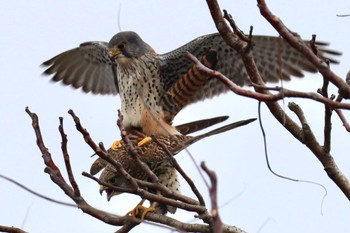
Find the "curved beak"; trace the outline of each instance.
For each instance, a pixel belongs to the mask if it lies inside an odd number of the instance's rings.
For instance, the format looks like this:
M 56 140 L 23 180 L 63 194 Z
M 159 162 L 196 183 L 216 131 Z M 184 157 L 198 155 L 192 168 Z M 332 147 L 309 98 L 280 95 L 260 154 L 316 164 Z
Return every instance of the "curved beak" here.
M 105 186 L 101 185 L 100 184 L 100 188 L 99 191 L 101 196 L 105 190 L 107 196 L 106 199 L 107 197 L 107 201 L 111 201 L 109 200 L 115 195 L 117 194 L 112 190 Z
M 101 184 L 99 189 L 100 195 L 104 194 L 102 193 L 108 188 L 102 185 Z

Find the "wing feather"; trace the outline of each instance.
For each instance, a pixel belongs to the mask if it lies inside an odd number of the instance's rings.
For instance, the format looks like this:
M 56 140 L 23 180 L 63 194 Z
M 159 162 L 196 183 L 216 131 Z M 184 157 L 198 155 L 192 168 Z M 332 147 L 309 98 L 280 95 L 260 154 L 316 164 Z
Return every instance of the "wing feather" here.
M 118 94 L 117 79 L 115 70 L 117 69 L 113 65 L 108 56 L 108 48 L 106 42 L 85 42 L 78 47 L 67 51 L 60 54 L 41 64 L 48 67 L 44 72 L 44 74 L 53 75 L 52 80 L 57 82 L 61 81 L 67 85 L 71 85 L 76 88 L 81 88 L 85 92 L 91 92 L 95 94 Z
M 190 52 L 198 58 L 206 54 L 211 49 L 217 50 L 218 62 L 215 69 L 221 72 L 236 84 L 242 86 L 250 83 L 249 78 L 240 55 L 233 49 L 228 46 L 218 33 L 207 35 L 198 38 L 171 52 L 160 55 L 158 58 L 161 65 L 161 75 L 168 90 L 192 65 L 184 56 L 186 51 Z M 256 63 L 261 75 L 265 82 L 277 82 L 280 80 L 290 80 L 291 76 L 300 77 L 304 76 L 303 71 L 314 72 L 318 72 L 315 66 L 311 63 L 299 52 L 292 47 L 285 41 L 281 38 L 268 36 L 253 36 L 253 55 Z M 224 93 L 229 90 L 222 83 L 215 79 L 210 79 L 206 85 L 191 98 L 189 104 Z M 328 43 L 318 42 L 317 45 L 319 49 L 319 56 L 328 60 L 332 63 L 339 63 L 331 57 L 327 57 L 331 55 L 336 56 L 341 53 L 327 49 Z

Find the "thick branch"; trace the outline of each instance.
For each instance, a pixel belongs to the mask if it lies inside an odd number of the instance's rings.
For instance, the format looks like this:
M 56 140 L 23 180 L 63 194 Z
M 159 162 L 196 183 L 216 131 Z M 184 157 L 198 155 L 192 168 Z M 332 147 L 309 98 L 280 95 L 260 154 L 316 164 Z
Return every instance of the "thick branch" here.
M 350 186 L 349 181 L 345 175 L 341 171 L 338 167 L 333 158 L 330 154 L 326 152 L 323 148 L 318 142 L 305 118 L 304 114 L 302 110 L 298 105 L 294 103 L 290 103 L 288 106 L 299 118 L 302 125 L 302 131 L 304 139 L 304 143 L 316 156 L 323 166 L 327 174 L 337 185 L 342 191 L 350 201 Z
M 0 232 L 16 233 L 27 233 L 27 232 L 19 228 L 18 228 L 11 226 L 12 227 L 0 225 Z

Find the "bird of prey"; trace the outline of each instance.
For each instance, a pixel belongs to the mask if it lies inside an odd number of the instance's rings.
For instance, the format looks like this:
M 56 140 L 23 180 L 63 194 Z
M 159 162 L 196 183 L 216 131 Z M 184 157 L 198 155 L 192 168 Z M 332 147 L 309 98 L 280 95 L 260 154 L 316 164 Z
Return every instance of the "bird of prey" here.
M 175 126 L 176 130 L 182 135 L 186 135 L 194 133 L 222 122 L 227 120 L 230 117 L 226 116 L 218 116 L 220 117 L 216 117 L 207 119 L 199 120 L 183 124 Z M 131 128 L 133 129 L 126 130 L 126 133 L 130 142 L 137 146 L 142 139 L 145 134 L 145 133 L 135 128 Z M 90 169 L 90 173 L 93 175 L 97 174 L 99 172 L 108 164 L 107 161 L 101 158 L 97 158 L 93 164 Z M 118 150 L 122 145 L 122 140 L 119 146 L 113 147 L 114 145 L 109 149 L 113 150 Z
M 157 140 L 165 146 L 170 151 L 171 155 L 175 155 L 185 148 L 201 139 L 233 129 L 251 123 L 257 119 L 252 119 L 244 120 L 229 124 L 200 135 L 194 136 L 189 136 L 185 134 L 191 133 L 227 119 L 227 117 L 221 117 L 194 122 L 176 127 L 183 134 L 177 135 L 157 136 Z M 171 158 L 167 153 L 157 142 L 152 141 L 142 147 L 136 146 L 135 148 L 140 160 L 145 163 L 158 178 L 159 182 L 174 192 L 179 192 L 179 183 L 177 177 L 177 173 Z M 94 175 L 103 170 L 99 178 L 103 182 L 118 188 L 133 188 L 127 179 L 117 171 L 115 167 L 99 157 L 92 165 L 89 172 Z M 113 159 L 121 164 L 124 169 L 133 177 L 140 180 L 151 181 L 147 174 L 135 161 L 129 154 L 124 145 L 116 149 L 109 149 L 108 152 Z M 168 206 L 160 203 L 152 203 L 151 208 L 144 208 L 142 205 L 143 201 L 133 210 L 143 209 L 142 220 L 147 212 L 156 210 L 163 214 L 169 213 L 175 213 L 176 208 L 172 206 Z M 144 138 L 146 134 L 135 129 L 128 132 L 131 140 L 136 143 Z M 122 193 L 109 187 L 101 185 L 100 188 L 100 193 L 106 192 L 108 201 L 115 195 Z M 131 215 L 137 215 L 135 212 L 131 211 Z M 159 191 L 152 191 L 155 193 L 160 194 Z
M 44 73 L 53 76 L 53 81 L 61 81 L 65 84 L 96 94 L 119 94 L 121 99 L 121 112 L 124 117 L 123 124 L 124 128 L 141 128 L 146 135 L 156 134 L 165 136 L 179 133 L 172 125 L 173 117 L 184 107 L 192 103 L 218 95 L 229 90 L 225 85 L 214 78 L 207 77 L 196 70 L 192 63 L 186 59 L 184 55 L 186 51 L 205 61 L 207 66 L 222 73 L 235 83 L 242 86 L 250 83 L 244 64 L 239 55 L 235 50 L 229 47 L 218 33 L 211 34 L 202 36 L 170 52 L 163 54 L 159 54 L 136 33 L 131 31 L 123 31 L 113 36 L 109 42 L 94 41 L 82 43 L 79 47 L 64 52 L 43 63 L 47 68 Z M 276 82 L 280 80 L 289 80 L 291 76 L 303 77 L 303 71 L 314 72 L 318 70 L 302 54 L 293 48 L 281 38 L 269 36 L 253 36 L 253 55 L 261 75 L 266 82 Z M 336 63 L 329 55 L 339 55 L 339 53 L 327 49 L 327 43 L 318 43 L 319 50 L 318 54 L 321 59 L 327 59 L 331 62 Z

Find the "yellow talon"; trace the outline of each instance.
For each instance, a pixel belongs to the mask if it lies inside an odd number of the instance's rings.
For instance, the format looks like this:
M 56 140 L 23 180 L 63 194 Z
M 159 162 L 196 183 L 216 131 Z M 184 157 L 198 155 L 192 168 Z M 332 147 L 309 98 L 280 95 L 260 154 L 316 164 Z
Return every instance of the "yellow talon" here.
M 141 219 L 141 221 L 143 221 L 145 217 L 148 212 L 152 212 L 156 210 L 156 206 L 157 204 L 156 202 L 152 203 L 152 205 L 151 206 L 147 208 L 143 206 L 143 201 L 144 203 L 145 199 L 142 199 L 140 203 L 136 205 L 137 206 L 126 214 L 127 215 L 131 215 L 131 216 L 136 218 L 138 214 L 142 212 Z
M 121 140 L 117 140 L 113 142 L 111 148 L 112 150 L 117 151 L 119 147 L 120 149 L 121 145 L 122 147 Z
M 152 138 L 150 137 L 145 137 L 145 138 L 141 140 L 141 141 L 137 143 L 137 146 L 140 147 L 145 145 L 151 142 L 152 140 Z
M 153 212 L 157 209 L 156 208 L 157 203 L 155 202 L 153 202 L 151 206 L 149 208 L 145 208 L 144 206 L 143 212 L 141 216 L 141 221 L 143 221 L 145 217 L 148 212 Z
M 137 204 L 135 208 L 128 212 L 126 215 L 131 215 L 131 216 L 136 218 L 136 217 L 139 213 L 141 211 L 147 208 L 143 206 L 143 204 L 146 199 L 142 199 L 140 203 Z
M 137 206 L 126 214 L 127 216 L 130 215 L 131 215 L 131 216 L 136 218 L 136 217 L 139 213 L 140 212 L 144 209 L 145 209 L 147 208 L 139 204 Z

